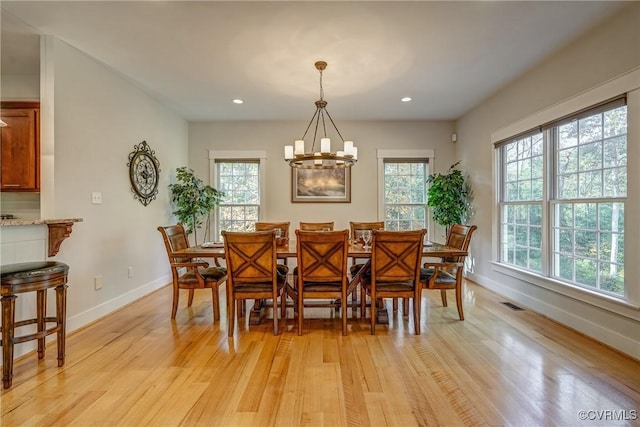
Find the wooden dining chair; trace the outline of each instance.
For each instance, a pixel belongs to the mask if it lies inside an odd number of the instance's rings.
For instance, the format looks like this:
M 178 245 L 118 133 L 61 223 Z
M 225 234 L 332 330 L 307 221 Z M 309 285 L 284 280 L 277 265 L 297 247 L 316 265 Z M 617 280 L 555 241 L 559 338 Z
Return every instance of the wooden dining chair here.
M 281 230 L 281 236 L 275 240 L 277 245 L 284 247 L 288 246 L 289 238 L 290 222 L 255 222 L 255 231 L 262 231 L 277 230 L 277 229 Z
M 347 319 L 346 306 L 348 281 L 347 276 L 348 234 L 347 230 L 323 232 L 296 230 L 297 259 L 298 267 L 296 284 L 290 288 L 296 299 L 298 322 L 298 334 L 302 336 L 304 315 L 304 307 L 340 307 L 341 313 L 343 335 L 347 335 Z M 323 302 L 312 303 L 308 300 L 326 300 Z
M 391 231 L 373 230 L 371 262 L 371 273 L 363 275 L 362 285 L 371 302 L 371 334 L 375 334 L 376 317 L 378 308 L 377 299 L 388 298 L 413 298 L 413 314 L 415 335 L 420 335 L 420 314 L 422 286 L 420 282 L 421 264 L 423 240 L 427 230 L 398 231 Z M 365 314 L 365 298 L 361 298 L 361 312 Z
M 334 222 L 304 222 L 300 221 L 299 224 L 299 229 L 305 231 L 334 231 Z
M 275 231 L 243 232 L 221 232 L 224 239 L 226 265 L 228 270 L 227 291 L 228 336 L 232 337 L 234 332 L 236 315 L 235 310 L 236 302 L 244 304 L 247 299 L 270 299 L 273 303 L 273 334 L 278 336 L 278 300 L 280 300 L 280 317 L 285 318 L 285 295 L 284 291 L 287 284 L 287 276 L 278 274 L 276 265 L 277 253 Z M 239 315 L 243 315 L 244 310 L 239 310 Z
M 290 222 L 255 222 L 255 231 L 281 230 L 281 236 L 276 238 L 276 245 L 279 247 L 288 248 L 289 242 L 289 238 Z M 283 275 L 289 274 L 289 269 L 287 265 L 287 260 L 285 259 L 283 264 L 279 263 L 277 266 L 278 272 Z
M 462 284 L 465 256 L 452 257 L 442 258 L 440 262 L 428 262 L 424 264 L 421 276 L 421 281 L 425 289 L 431 289 L 440 290 L 442 302 L 443 306 L 448 307 L 446 291 L 454 288 L 457 307 L 460 320 L 464 320 L 462 290 Z M 467 251 L 471 240 L 472 235 L 477 228 L 475 225 L 469 225 L 455 224 L 448 229 L 446 244 L 448 246 Z
M 195 261 L 189 258 L 176 257 L 172 253 L 189 247 L 189 243 L 185 229 L 181 224 L 169 226 L 160 226 L 157 228 L 162 235 L 169 260 L 172 274 L 173 292 L 173 297 L 171 319 L 175 319 L 179 300 L 180 289 L 187 289 L 189 292 L 187 307 L 191 307 L 193 301 L 195 289 L 211 289 L 214 321 L 220 319 L 219 302 L 219 286 L 227 279 L 227 272 L 225 268 L 217 266 L 210 267 L 208 263 L 204 261 Z

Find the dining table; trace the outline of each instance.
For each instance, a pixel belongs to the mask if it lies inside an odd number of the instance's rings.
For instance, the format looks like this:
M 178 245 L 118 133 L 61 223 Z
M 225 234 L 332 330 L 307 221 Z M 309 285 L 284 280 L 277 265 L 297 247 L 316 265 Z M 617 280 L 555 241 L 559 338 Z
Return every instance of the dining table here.
M 197 258 L 214 259 L 215 265 L 220 265 L 219 260 L 225 258 L 224 244 L 221 242 L 206 242 L 202 244 L 186 248 L 172 253 L 172 257 L 188 258 L 192 259 Z M 423 258 L 439 258 L 467 256 L 467 251 L 435 242 L 425 240 L 422 254 Z M 297 257 L 296 239 L 292 239 L 277 245 L 277 258 L 285 260 Z M 371 247 L 366 247 L 360 243 L 350 241 L 348 248 L 348 257 L 354 259 L 371 259 Z M 261 323 L 262 312 L 265 305 L 263 301 L 256 301 L 250 313 L 249 323 L 255 325 Z M 369 260 L 349 281 L 347 294 L 354 292 L 359 284 L 363 275 L 369 268 Z M 388 315 L 385 309 L 381 308 L 377 317 L 377 322 L 381 324 L 388 324 Z M 356 303 L 352 303 L 348 305 L 356 305 Z

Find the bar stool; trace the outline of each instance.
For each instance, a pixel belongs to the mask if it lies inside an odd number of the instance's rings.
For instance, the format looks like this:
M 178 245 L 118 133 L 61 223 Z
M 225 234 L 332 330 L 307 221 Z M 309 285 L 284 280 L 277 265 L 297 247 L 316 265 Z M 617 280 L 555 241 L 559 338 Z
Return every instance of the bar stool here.
M 58 367 L 63 367 L 65 356 L 66 296 L 68 265 L 60 262 L 46 261 L 11 264 L 0 266 L 1 280 L 2 338 L 0 344 L 3 348 L 3 388 L 10 388 L 12 384 L 14 344 L 38 339 L 38 359 L 44 358 L 45 348 L 45 337 L 50 334 L 57 333 Z M 18 294 L 36 291 L 36 318 L 15 322 L 15 302 Z M 47 290 L 51 288 L 55 288 L 56 294 L 56 317 L 46 317 L 46 304 Z M 15 336 L 15 329 L 29 324 L 37 324 L 37 332 L 21 336 Z M 47 328 L 47 323 L 55 323 L 54 327 Z

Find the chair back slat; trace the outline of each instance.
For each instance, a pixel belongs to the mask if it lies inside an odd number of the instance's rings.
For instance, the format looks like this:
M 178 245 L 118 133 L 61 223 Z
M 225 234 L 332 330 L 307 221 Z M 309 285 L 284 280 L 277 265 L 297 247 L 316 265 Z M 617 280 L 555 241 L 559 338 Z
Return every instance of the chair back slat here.
M 289 239 L 290 222 L 255 222 L 255 231 L 266 231 L 279 229 L 282 230 L 282 234 L 280 238 L 276 241 L 277 245 L 284 246 L 288 245 Z
M 172 257 L 171 253 L 188 248 L 190 246 L 185 229 L 180 223 L 175 225 L 158 227 L 158 230 L 161 232 L 170 263 L 175 263 L 188 262 L 190 258 L 184 258 Z
M 423 240 L 426 230 L 399 231 L 391 231 L 373 230 L 372 255 L 372 280 L 383 282 L 403 282 L 415 280 L 419 277 L 419 267 L 422 255 L 422 248 Z
M 357 231 L 366 230 L 383 230 L 385 225 L 384 221 L 377 221 L 373 222 L 350 222 L 350 234 L 352 241 L 356 240 Z M 358 243 L 364 243 L 363 239 L 358 239 Z
M 302 222 L 302 220 L 299 224 L 299 229 L 305 231 L 323 231 L 327 230 L 332 231 L 334 230 L 334 222 Z
M 296 230 L 298 261 L 298 275 L 306 282 L 341 282 L 346 275 L 347 258 L 348 248 L 347 244 L 348 230 L 334 231 L 320 233 L 313 231 Z
M 276 276 L 276 255 L 275 232 L 271 230 L 269 231 L 260 231 L 248 233 L 244 232 L 223 232 L 225 251 L 225 257 L 229 280 L 235 285 L 251 283 L 266 283 L 275 280 Z
M 446 245 L 449 246 L 467 251 L 470 243 L 472 234 L 478 227 L 474 225 L 453 224 L 449 229 L 447 237 Z M 464 256 L 460 257 L 449 257 L 443 258 L 443 261 L 448 262 L 460 262 L 464 261 Z

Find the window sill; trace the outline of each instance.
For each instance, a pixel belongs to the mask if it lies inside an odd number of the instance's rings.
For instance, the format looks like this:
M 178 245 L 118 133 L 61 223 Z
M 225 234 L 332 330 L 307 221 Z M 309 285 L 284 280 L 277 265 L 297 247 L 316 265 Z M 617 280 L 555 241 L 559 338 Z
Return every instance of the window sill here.
M 631 319 L 640 320 L 640 306 L 628 300 L 621 299 L 591 291 L 587 289 L 557 281 L 546 277 L 540 276 L 530 272 L 495 262 L 491 262 L 493 270 L 506 275 L 543 288 L 581 302 L 586 303 Z

